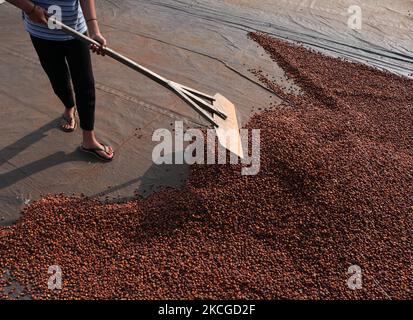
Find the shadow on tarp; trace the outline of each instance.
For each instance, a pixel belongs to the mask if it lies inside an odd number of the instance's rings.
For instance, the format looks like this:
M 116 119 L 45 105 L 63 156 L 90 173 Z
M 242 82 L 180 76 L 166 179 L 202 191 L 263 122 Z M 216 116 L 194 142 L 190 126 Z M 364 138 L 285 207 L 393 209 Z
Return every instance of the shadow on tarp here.
M 62 151 L 32 162 L 26 165 L 14 169 L 6 173 L 2 173 L 0 176 L 0 190 L 11 186 L 19 181 L 52 167 L 68 162 L 78 161 L 83 162 L 96 162 L 100 161 L 91 157 L 76 150 L 73 152 L 68 154 Z M 56 124 L 60 118 L 57 118 L 11 144 L 0 150 L 0 165 L 2 165 L 10 160 L 32 145 L 38 142 L 45 137 L 47 132 L 56 128 Z
M 56 121 L 58 121 L 58 118 L 48 123 L 25 136 L 13 143 L 7 146 L 0 150 L 0 166 L 7 162 L 32 145 L 38 142 L 43 138 L 46 137 L 46 133 L 55 128 L 56 128 Z
M 175 188 L 180 187 L 185 184 L 189 174 L 189 165 L 185 163 L 181 164 L 159 164 L 153 163 L 151 167 L 145 172 L 141 179 L 141 183 L 137 191 L 137 194 L 143 197 L 147 197 L 163 188 L 168 187 Z M 177 155 L 182 156 L 182 152 L 174 152 L 170 154 L 165 158 L 177 159 Z
M 189 174 L 189 164 L 159 164 L 153 163 L 149 169 L 140 177 L 132 179 L 127 182 L 111 187 L 101 192 L 91 195 L 90 198 L 106 199 L 108 203 L 122 203 L 133 200 L 137 197 L 147 198 L 154 193 L 164 188 L 178 188 L 185 184 Z M 108 199 L 109 195 L 113 195 L 115 193 L 136 184 L 139 184 L 133 195 L 124 197 L 117 198 L 112 200 Z M 175 159 L 176 153 L 171 153 L 172 159 Z

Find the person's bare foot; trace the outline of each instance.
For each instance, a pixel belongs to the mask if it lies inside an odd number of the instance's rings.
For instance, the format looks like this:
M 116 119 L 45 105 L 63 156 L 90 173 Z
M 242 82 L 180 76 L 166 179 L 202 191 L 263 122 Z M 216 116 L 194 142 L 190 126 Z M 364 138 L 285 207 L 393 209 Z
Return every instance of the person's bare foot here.
M 83 133 L 83 142 L 81 148 L 82 151 L 89 153 L 94 155 L 100 159 L 105 161 L 109 161 L 113 160 L 114 156 L 114 151 L 112 147 L 101 144 L 96 138 L 95 133 L 92 129 L 92 131 L 88 131 L 84 130 Z
M 113 160 L 114 156 L 114 151 L 112 147 L 111 146 L 107 146 L 97 142 L 90 144 L 83 143 L 82 146 L 82 150 L 86 152 L 88 152 L 95 155 L 102 160 L 109 161 Z
M 62 119 L 60 127 L 64 132 L 73 132 L 76 128 L 76 120 L 75 115 L 76 117 L 76 111 L 75 107 L 71 108 L 66 108 L 65 111 L 62 116 Z

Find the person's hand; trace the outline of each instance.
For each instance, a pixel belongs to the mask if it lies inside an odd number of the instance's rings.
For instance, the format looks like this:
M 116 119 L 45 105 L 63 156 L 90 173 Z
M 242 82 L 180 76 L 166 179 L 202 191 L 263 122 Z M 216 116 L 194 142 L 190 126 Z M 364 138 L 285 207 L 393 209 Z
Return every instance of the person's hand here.
M 46 25 L 48 24 L 49 15 L 47 11 L 43 8 L 39 6 L 36 5 L 32 11 L 33 12 L 31 12 L 27 14 L 30 20 L 35 23 Z
M 100 32 L 96 32 L 98 33 L 91 33 L 90 36 L 91 38 L 101 44 L 100 45 L 100 46 L 95 45 L 91 45 L 91 49 L 93 52 L 103 56 L 105 55 L 105 49 L 107 45 L 107 43 L 106 39 L 102 36 Z

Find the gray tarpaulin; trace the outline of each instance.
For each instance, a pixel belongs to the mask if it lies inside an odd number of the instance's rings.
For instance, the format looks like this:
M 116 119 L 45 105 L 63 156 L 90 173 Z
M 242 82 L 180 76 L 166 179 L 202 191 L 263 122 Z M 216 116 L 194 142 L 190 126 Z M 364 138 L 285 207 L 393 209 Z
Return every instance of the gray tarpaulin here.
M 285 39 L 298 40 L 333 54 L 363 61 L 406 75 L 413 72 L 413 2 L 409 0 L 381 1 L 321 1 L 229 0 L 177 1 L 103 0 L 97 2 L 101 28 L 111 47 L 167 77 L 211 94 L 219 91 L 236 104 L 241 123 L 246 123 L 253 110 L 280 100 L 261 87 L 249 72 L 248 68 L 258 68 L 278 76 L 280 83 L 286 83 L 283 74 L 261 49 L 246 36 L 249 31 L 260 30 Z M 153 131 L 159 128 L 170 128 L 175 120 L 185 120 L 188 126 L 197 126 L 203 122 L 185 103 L 162 87 L 109 58 L 93 57 L 97 84 L 97 130 L 99 139 L 113 145 L 116 151 L 116 162 L 102 165 L 75 150 L 80 143 L 80 130 L 73 134 L 64 134 L 55 127 L 63 107 L 53 93 L 22 25 L 21 16 L 17 9 L 8 4 L 0 4 L 0 11 L 0 215 L 2 225 L 12 223 L 19 215 L 20 208 L 45 193 L 84 193 L 88 195 L 131 197 L 136 190 L 145 195 L 159 185 L 177 185 L 184 180 L 187 171 L 185 166 L 165 167 L 152 164 L 152 150 L 155 144 L 151 139 Z M 347 25 L 349 5 L 358 5 L 362 8 L 363 20 L 362 30 L 350 30 Z

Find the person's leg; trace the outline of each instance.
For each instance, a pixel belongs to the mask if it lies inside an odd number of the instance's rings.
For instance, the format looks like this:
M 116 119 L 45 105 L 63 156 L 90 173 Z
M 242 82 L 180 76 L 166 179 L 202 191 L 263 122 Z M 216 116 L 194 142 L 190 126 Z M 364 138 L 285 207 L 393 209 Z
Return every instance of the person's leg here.
M 101 149 L 97 152 L 104 158 L 110 160 L 113 156 L 113 150 L 111 147 L 105 148 L 96 138 L 94 130 L 95 112 L 95 84 L 91 60 L 89 45 L 83 43 L 77 40 L 66 41 L 66 57 L 69 67 L 71 75 L 76 98 L 76 102 L 80 120 L 80 126 L 83 131 L 83 147 L 87 149 Z
M 33 45 L 37 53 L 42 67 L 46 73 L 50 81 L 52 87 L 55 93 L 65 106 L 65 110 L 64 114 L 65 118 L 70 120 L 68 123 L 63 125 L 63 128 L 68 130 L 74 128 L 75 124 L 74 111 L 75 113 L 75 103 L 70 78 L 69 70 L 66 61 L 64 48 L 60 42 L 41 39 L 35 37 L 31 37 Z

